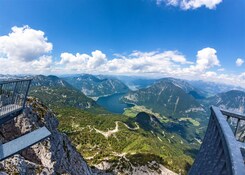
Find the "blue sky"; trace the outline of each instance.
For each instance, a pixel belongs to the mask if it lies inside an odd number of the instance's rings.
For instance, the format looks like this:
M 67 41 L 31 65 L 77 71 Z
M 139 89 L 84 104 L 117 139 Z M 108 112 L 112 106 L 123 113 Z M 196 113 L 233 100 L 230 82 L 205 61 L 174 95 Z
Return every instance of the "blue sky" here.
M 146 69 L 150 66 L 145 63 L 151 60 L 144 60 L 138 57 L 162 57 L 171 61 L 171 69 L 178 69 L 177 73 L 162 71 L 158 68 L 155 69 L 164 75 L 182 76 L 180 72 L 184 69 L 191 67 L 197 67 L 194 69 L 190 69 L 185 73 L 201 68 L 197 66 L 198 55 L 198 52 L 206 48 L 201 55 L 206 59 L 207 55 L 217 57 L 218 61 L 210 59 L 209 63 L 214 65 L 207 65 L 203 73 L 212 72 L 235 76 L 242 75 L 245 71 L 245 65 L 242 63 L 245 58 L 245 17 L 244 13 L 245 5 L 245 0 L 206 0 L 202 1 L 198 0 L 189 0 L 185 5 L 183 0 L 83 0 L 79 1 L 59 0 L 60 1 L 37 0 L 33 1 L 29 0 L 17 1 L 19 0 L 0 0 L 0 56 L 3 55 L 2 62 L 7 61 L 17 65 L 18 60 L 27 61 L 37 72 L 44 73 L 59 73 L 88 72 L 94 73 L 97 69 L 101 72 L 120 73 L 145 73 L 139 68 Z M 50 49 L 46 44 L 42 49 L 32 48 L 26 49 L 25 44 L 21 42 L 22 50 L 7 49 L 5 37 L 10 37 L 10 33 L 15 33 L 11 28 L 15 26 L 22 29 L 22 33 L 27 29 L 44 32 L 35 39 L 45 38 L 41 44 L 49 43 L 53 45 Z M 118 70 L 112 63 L 119 64 L 122 58 L 127 59 L 127 64 L 130 69 Z M 21 73 L 32 72 L 25 67 L 20 71 L 10 68 L 7 70 L 0 70 L 0 73 L 8 73 L 12 72 Z M 86 70 L 74 66 L 81 63 L 83 67 L 84 61 L 91 58 L 91 62 Z M 98 69 L 95 67 L 111 60 L 115 60 L 103 66 L 111 66 L 111 70 Z M 30 59 L 16 58 L 28 54 L 34 54 Z M 180 62 L 175 59 L 176 56 L 183 56 L 186 62 Z M 154 67 L 151 66 L 158 63 L 153 61 L 149 69 L 146 73 L 153 72 Z M 41 66 L 43 62 L 49 62 L 43 70 Z M 130 59 L 135 61 L 142 62 L 142 65 L 133 63 Z M 237 58 L 240 58 L 240 63 L 236 64 Z M 133 67 L 137 68 L 135 72 L 132 71 Z M 29 50 L 27 53 L 20 53 L 24 51 Z M 20 54 L 18 55 L 9 52 L 14 52 Z M 92 52 L 96 53 L 94 58 Z M 76 67 L 70 71 L 72 66 Z M 38 65 L 37 68 L 32 65 Z M 173 53 L 165 53 L 171 51 Z

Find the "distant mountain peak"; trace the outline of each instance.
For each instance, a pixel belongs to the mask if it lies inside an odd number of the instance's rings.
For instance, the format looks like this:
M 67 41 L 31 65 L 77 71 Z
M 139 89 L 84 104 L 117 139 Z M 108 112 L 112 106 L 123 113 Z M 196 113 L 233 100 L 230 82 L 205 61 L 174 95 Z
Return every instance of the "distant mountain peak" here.
M 221 108 L 237 112 L 241 113 L 245 113 L 245 92 L 240 90 L 231 90 L 226 92 L 220 93 L 205 100 L 205 102 L 208 107 L 212 105 L 217 106 Z
M 185 114 L 186 111 L 189 111 L 194 108 L 197 109 L 202 109 L 201 105 L 196 101 L 194 97 L 183 90 L 183 88 L 178 85 L 177 85 L 170 79 L 161 79 L 148 88 L 141 89 L 133 92 L 129 92 L 128 94 L 124 96 L 123 100 L 126 102 L 135 104 L 141 106 L 146 106 L 146 107 L 151 109 L 155 112 L 159 113 L 163 115 L 176 115 Z
M 96 102 L 86 96 L 80 91 L 71 86 L 71 85 L 64 80 L 56 76 L 52 75 L 46 76 L 42 75 L 38 75 L 33 77 L 33 80 L 31 85 L 30 94 L 31 95 L 40 99 L 47 105 L 51 105 L 52 107 L 60 105 L 64 107 L 64 106 L 69 107 L 88 108 L 92 107 L 93 106 L 97 106 Z
M 102 76 L 98 77 L 93 75 L 87 74 L 82 74 L 84 75 L 72 76 L 63 78 L 74 87 L 79 90 L 80 90 L 86 95 L 90 97 L 97 97 L 111 95 L 117 93 L 124 93 L 129 91 L 129 88 L 122 82 L 121 81 L 114 78 L 103 78 Z

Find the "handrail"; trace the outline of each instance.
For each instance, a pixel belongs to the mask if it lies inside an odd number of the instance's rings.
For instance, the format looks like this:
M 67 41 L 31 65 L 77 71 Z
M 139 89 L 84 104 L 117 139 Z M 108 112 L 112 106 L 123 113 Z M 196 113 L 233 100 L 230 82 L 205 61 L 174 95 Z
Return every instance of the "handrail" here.
M 219 111 L 221 111 L 223 115 L 228 116 L 233 118 L 237 118 L 240 119 L 245 120 L 245 116 L 242 114 L 234 112 L 231 112 L 227 110 L 222 109 Z
M 217 121 L 217 125 L 221 135 L 222 135 L 221 140 L 222 138 L 223 147 L 226 149 L 227 153 L 227 160 L 228 158 L 227 164 L 230 164 L 229 170 L 230 168 L 233 175 L 245 175 L 245 168 L 243 159 L 239 145 L 237 142 L 238 142 L 234 136 L 234 135 L 231 128 L 225 119 L 222 113 L 219 108 L 213 106 L 212 105 L 211 110 L 214 114 L 216 116 L 215 118 Z M 229 114 L 231 113 L 230 111 Z
M 242 115 L 229 115 L 232 113 L 227 111 L 223 113 L 218 107 L 212 106 L 211 109 L 211 114 L 207 130 L 202 144 L 198 154 L 188 174 L 190 175 L 203 174 L 216 175 L 216 174 L 239 175 L 245 175 L 245 167 L 243 157 L 240 149 L 244 149 L 244 143 L 237 141 L 230 126 L 226 120 L 224 116 L 226 114 L 230 116 L 240 117 L 243 118 Z
M 7 121 L 13 118 L 17 115 L 15 114 L 22 112 L 24 108 L 26 102 L 27 96 L 30 86 L 32 79 L 14 79 L 16 80 L 10 79 L 12 80 L 8 80 L 0 81 L 0 124 L 2 124 Z
M 17 79 L 19 80 L 14 80 L 0 81 L 0 125 L 1 125 L 10 120 L 16 117 L 23 112 L 25 105 L 28 93 L 32 79 Z M 3 144 L 0 143 L 0 161 L 4 160 L 9 157 L 37 143 L 38 143 L 47 138 L 52 134 L 50 132 L 45 126 L 40 128 L 23 135 L 10 141 L 8 139 L 8 142 Z
M 19 82 L 28 81 L 32 81 L 32 78 L 27 78 L 23 79 L 12 79 L 4 80 L 6 79 L 0 80 L 0 85 L 3 84 L 7 84 L 15 82 Z

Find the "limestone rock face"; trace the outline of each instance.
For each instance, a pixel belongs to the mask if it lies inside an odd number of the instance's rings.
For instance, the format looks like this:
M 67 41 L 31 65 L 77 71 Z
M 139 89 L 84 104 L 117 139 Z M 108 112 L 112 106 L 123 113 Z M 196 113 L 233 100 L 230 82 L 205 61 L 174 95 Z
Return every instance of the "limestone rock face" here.
M 65 134 L 61 133 L 57 130 L 58 125 L 58 121 L 54 114 L 50 110 L 35 99 L 29 97 L 28 101 L 27 106 L 22 114 L 17 117 L 13 120 L 6 123 L 0 127 L 0 139 L 1 143 L 4 143 L 36 129 L 43 126 L 46 126 L 52 134 L 49 138 L 23 151 L 19 154 L 17 154 L 1 162 L 0 163 L 0 174 L 19 174 L 23 175 L 40 174 L 60 174 L 83 175 L 89 175 L 93 173 L 83 158 L 76 150 L 72 145 L 68 138 Z
M 103 161 L 99 164 L 95 165 L 96 168 L 101 171 L 108 171 L 108 170 L 113 172 L 113 174 L 117 174 L 119 175 L 123 174 L 132 175 L 178 175 L 155 161 L 149 162 L 145 165 L 134 165 L 126 159 L 124 158 L 126 157 L 121 157 L 120 161 L 118 164 L 109 162 L 107 161 Z

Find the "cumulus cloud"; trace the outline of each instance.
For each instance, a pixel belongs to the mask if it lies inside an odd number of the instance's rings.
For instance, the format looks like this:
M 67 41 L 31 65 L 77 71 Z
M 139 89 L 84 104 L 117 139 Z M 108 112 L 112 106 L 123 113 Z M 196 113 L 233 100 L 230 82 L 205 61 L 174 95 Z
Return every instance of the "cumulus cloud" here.
M 181 53 L 177 51 L 168 51 L 158 52 L 160 51 L 145 52 L 135 51 L 127 55 L 115 54 L 116 57 L 112 59 L 108 59 L 105 54 L 98 50 L 91 53 L 91 55 L 78 53 L 76 54 L 67 53 L 67 52 L 61 54 L 61 60 L 56 64 L 64 67 L 68 71 L 77 71 L 91 73 L 97 72 L 102 73 L 118 73 L 123 74 L 146 73 L 160 73 L 168 75 L 172 74 L 175 75 L 186 73 L 187 75 L 191 72 L 197 74 L 217 65 L 219 65 L 219 61 L 216 54 L 216 50 L 211 48 L 205 48 L 197 52 L 197 59 L 196 63 L 191 62 L 187 60 L 185 56 Z
M 208 69 L 215 66 L 220 66 L 220 63 L 216 54 L 218 52 L 213 48 L 209 48 L 209 47 L 198 51 L 197 55 L 197 59 L 195 68 L 196 68 L 201 71 Z
M 239 58 L 237 58 L 236 63 L 237 66 L 239 67 L 243 65 L 244 61 L 243 59 Z
M 74 55 L 66 52 L 61 54 L 61 60 L 56 65 L 63 65 L 66 70 L 69 70 L 69 67 L 71 67 L 75 70 L 79 71 L 92 72 L 96 69 L 97 72 L 103 73 L 107 72 L 120 73 L 162 73 L 167 72 L 182 65 L 188 65 L 193 63 L 188 61 L 187 61 L 184 55 L 177 51 L 169 51 L 159 52 L 155 51 L 151 52 L 145 52 L 135 51 L 128 55 L 115 54 L 116 58 L 108 59 L 105 54 L 98 50 L 91 53 L 91 55 L 78 53 Z
M 193 74 L 197 74 L 205 72 L 207 70 L 216 66 L 220 66 L 220 62 L 216 54 L 217 52 L 214 48 L 210 48 L 208 47 L 209 48 L 204 48 L 198 51 L 196 57 L 197 57 L 196 62 L 196 64 L 182 70 L 185 72 Z
M 50 56 L 42 56 L 37 60 L 33 60 L 35 61 L 31 62 L 31 66 L 35 68 L 40 71 L 49 69 L 52 65 L 53 61 L 52 63 L 52 57 Z
M 245 88 L 245 72 L 243 73 L 236 75 L 238 74 L 229 74 L 225 73 L 219 74 L 217 72 L 215 76 L 207 77 L 209 76 L 201 76 L 200 79 L 207 80 L 207 81 L 223 83 L 233 85 L 240 86 L 244 88 Z
M 222 72 L 226 70 L 224 68 L 220 68 L 216 71 Z
M 48 40 L 45 36 L 44 32 L 39 30 L 35 30 L 27 26 L 19 27 L 13 26 L 11 32 L 7 35 L 0 36 L 0 73 L 7 73 L 11 74 L 16 73 L 31 73 L 36 71 L 41 72 L 47 71 L 47 69 L 51 66 L 52 62 L 52 57 L 49 55 L 53 48 L 52 43 L 48 42 Z
M 182 9 L 187 10 L 191 9 L 195 9 L 199 8 L 203 6 L 209 9 L 215 9 L 217 5 L 221 3 L 223 1 L 221 0 L 156 0 L 157 5 L 159 5 L 163 3 L 167 4 L 165 5 L 174 6 L 178 6 Z
M 157 5 L 161 5 L 162 3 L 166 3 L 167 5 L 178 6 L 179 2 L 179 0 L 156 0 Z
M 172 74 L 176 75 L 181 74 L 197 74 L 202 73 L 211 68 L 216 66 L 220 66 L 218 58 L 216 54 L 216 50 L 212 48 L 205 48 L 198 51 L 197 54 L 196 63 L 188 61 L 184 55 L 178 51 L 168 51 L 158 52 L 160 51 L 145 52 L 135 51 L 128 55 L 115 54 L 116 58 L 110 59 L 109 60 L 105 54 L 98 50 L 91 53 L 91 55 L 78 53 L 76 54 L 67 53 L 67 52 L 61 54 L 61 60 L 56 64 L 64 67 L 68 72 L 70 67 L 72 70 L 70 71 L 77 71 L 94 72 L 94 71 L 102 73 L 108 72 L 115 73 L 155 73 Z
M 83 53 L 74 54 L 67 52 L 61 53 L 60 59 L 54 62 L 51 55 L 52 45 L 42 31 L 33 29 L 27 26 L 22 27 L 13 27 L 11 32 L 8 35 L 0 36 L 0 73 L 5 74 L 23 74 L 27 73 L 36 74 L 42 73 L 49 74 L 88 73 L 119 74 L 125 74 L 164 76 L 170 76 L 179 78 L 194 79 L 199 79 L 238 85 L 245 87 L 245 72 L 238 74 L 225 74 L 224 69 L 220 66 L 220 62 L 217 55 L 217 51 L 213 48 L 207 47 L 197 51 L 195 61 L 189 61 L 184 54 L 176 50 L 158 51 L 145 52 L 135 51 L 129 54 L 114 54 L 114 58 L 108 58 L 106 54 L 99 50 L 95 50 L 89 54 Z M 241 59 L 237 59 L 237 64 L 242 66 L 243 60 Z
M 27 26 L 22 27 L 18 27 L 14 26 L 16 27 L 12 27 L 12 32 L 7 35 L 3 36 L 0 37 L 0 52 L 4 53 L 9 59 L 12 59 L 26 61 L 31 61 L 43 55 L 43 53 L 49 53 L 52 49 L 52 44 L 47 42 L 47 38 L 45 37 L 44 36 L 44 32 L 37 30 L 31 29 L 31 28 Z
M 187 60 L 185 56 L 181 53 L 177 51 L 168 51 L 158 52 L 160 51 L 145 52 L 135 51 L 131 53 L 126 55 L 118 54 L 114 54 L 114 58 L 110 59 L 102 52 L 98 50 L 95 51 L 90 54 L 79 54 L 81 53 L 73 54 L 65 52 L 61 54 L 61 60 L 55 64 L 60 67 L 56 67 L 58 73 L 61 71 L 68 73 L 92 73 L 99 74 L 97 73 L 108 74 L 125 74 L 129 75 L 132 74 L 136 75 L 153 76 L 170 76 L 180 78 L 202 80 L 224 83 L 236 85 L 245 87 L 245 72 L 239 75 L 231 74 L 225 74 L 224 68 L 220 68 L 220 62 L 217 55 L 217 51 L 213 48 L 207 47 L 197 51 L 196 58 L 196 62 L 191 62 Z
M 86 54 L 82 54 L 78 53 L 75 55 L 66 52 L 61 54 L 61 58 L 60 62 L 56 63 L 58 65 L 64 65 L 66 69 L 72 68 L 73 70 L 91 72 L 89 71 L 94 71 L 97 67 L 101 67 L 103 64 L 107 62 L 106 55 L 100 51 L 98 50 L 95 51 L 91 53 L 91 55 Z
M 241 79 L 245 82 L 245 72 L 244 72 L 240 74 L 239 77 Z

